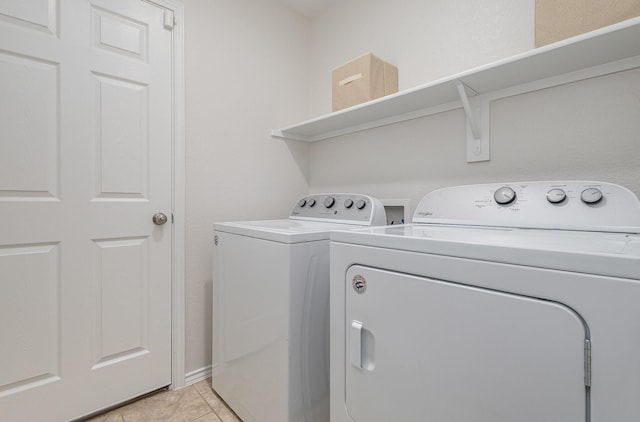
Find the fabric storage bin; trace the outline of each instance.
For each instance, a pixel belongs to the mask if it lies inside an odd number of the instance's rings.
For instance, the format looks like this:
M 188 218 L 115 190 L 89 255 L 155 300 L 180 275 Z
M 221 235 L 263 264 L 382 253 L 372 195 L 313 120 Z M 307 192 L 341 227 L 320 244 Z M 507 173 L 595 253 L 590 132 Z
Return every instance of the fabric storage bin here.
M 398 91 L 398 68 L 370 53 L 367 53 L 334 69 L 332 73 L 332 110 L 336 111 L 391 94 Z

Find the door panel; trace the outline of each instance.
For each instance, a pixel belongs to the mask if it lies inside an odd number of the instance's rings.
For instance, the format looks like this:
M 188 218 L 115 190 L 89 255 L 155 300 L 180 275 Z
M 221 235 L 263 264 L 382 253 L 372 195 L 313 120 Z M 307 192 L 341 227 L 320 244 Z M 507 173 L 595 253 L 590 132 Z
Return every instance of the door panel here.
M 0 342 L 0 356 L 10 364 L 4 364 L 0 373 L 0 397 L 18 390 L 32 387 L 45 381 L 56 381 L 60 375 L 59 354 L 60 350 L 59 271 L 59 244 L 22 245 L 15 247 L 0 247 L 0 272 L 3 276 L 3 293 L 0 297 L 0 319 L 3 323 L 2 338 L 13 340 Z M 4 274 L 10 277 L 5 279 Z
M 94 310 L 96 359 L 94 368 L 116 363 L 124 359 L 133 358 L 142 353 L 148 353 L 148 342 L 149 336 L 147 323 L 148 311 L 147 301 L 149 285 L 148 274 L 148 238 L 132 238 L 95 242 L 96 248 L 96 300 Z
M 147 85 L 105 76 L 94 74 L 95 81 L 94 88 L 96 115 L 96 136 L 98 155 L 97 165 L 98 197 L 127 198 L 148 198 L 148 168 L 149 152 L 148 89 Z
M 584 384 L 584 346 L 586 331 L 583 321 L 575 312 L 561 304 L 415 276 L 358 266 L 349 268 L 346 277 L 346 408 L 354 421 L 431 420 L 454 422 L 537 422 L 541 421 L 582 422 L 586 420 L 586 388 Z M 351 281 L 360 275 L 367 286 L 363 293 L 356 292 Z
M 149 35 L 146 26 L 134 20 L 98 7 L 92 7 L 92 25 L 93 45 L 97 48 L 101 48 L 114 53 L 128 57 L 136 58 L 146 62 L 148 57 L 147 39 Z
M 0 419 L 16 421 L 58 421 L 77 417 L 171 384 L 171 223 L 156 227 L 150 219 L 155 212 L 171 213 L 172 163 L 172 30 L 164 27 L 164 10 L 145 2 L 130 0 L 7 0 L 0 3 L 0 127 L 4 128 L 0 143 L 0 234 L 0 339 Z
M 33 29 L 45 31 L 55 35 L 57 26 L 56 11 L 56 0 L 31 0 L 27 1 L 21 0 L 3 0 L 0 4 L 0 17 L 19 25 L 24 25 Z
M 58 160 L 59 138 L 57 114 L 59 101 L 58 88 L 59 69 L 57 64 L 33 57 L 22 56 L 16 53 L 0 51 L 0 91 L 4 100 L 0 110 L 0 125 L 3 129 L 2 142 L 0 142 L 0 199 L 29 197 L 36 198 L 54 198 L 58 196 L 59 174 Z

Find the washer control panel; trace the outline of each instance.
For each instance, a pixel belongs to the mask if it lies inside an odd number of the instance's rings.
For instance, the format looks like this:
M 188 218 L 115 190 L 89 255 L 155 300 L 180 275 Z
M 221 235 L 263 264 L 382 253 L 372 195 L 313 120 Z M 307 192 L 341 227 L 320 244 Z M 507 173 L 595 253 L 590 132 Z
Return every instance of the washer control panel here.
M 625 187 L 605 182 L 589 181 L 536 181 L 534 182 L 518 182 L 456 186 L 441 189 L 431 192 L 422 199 L 414 215 L 413 222 L 418 223 L 475 225 L 530 228 L 547 228 L 573 230 L 625 232 L 634 233 L 640 232 L 640 202 L 635 194 Z
M 382 225 L 386 224 L 386 217 L 384 207 L 380 201 L 369 196 L 358 194 L 333 193 L 331 194 L 322 194 L 310 195 L 299 200 L 289 216 L 293 219 L 343 222 L 345 223 L 363 225 Z

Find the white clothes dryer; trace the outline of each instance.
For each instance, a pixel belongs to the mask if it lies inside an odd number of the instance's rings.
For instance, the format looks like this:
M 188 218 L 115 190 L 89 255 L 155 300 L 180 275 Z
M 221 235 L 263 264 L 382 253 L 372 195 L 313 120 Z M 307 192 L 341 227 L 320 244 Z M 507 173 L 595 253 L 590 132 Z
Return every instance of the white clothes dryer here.
M 607 182 L 561 181 L 474 185 L 445 188 L 426 195 L 416 209 L 412 224 L 331 233 L 331 291 L 330 295 L 331 359 L 331 422 L 424 421 L 453 422 L 636 422 L 640 416 L 640 201 L 630 190 Z
M 244 422 L 325 422 L 329 420 L 328 312 L 329 308 L 329 231 L 334 230 L 386 224 L 385 210 L 381 202 L 371 197 L 357 194 L 321 194 L 304 197 L 295 206 L 288 219 L 221 223 L 214 224 L 213 323 L 213 353 L 212 386 Z

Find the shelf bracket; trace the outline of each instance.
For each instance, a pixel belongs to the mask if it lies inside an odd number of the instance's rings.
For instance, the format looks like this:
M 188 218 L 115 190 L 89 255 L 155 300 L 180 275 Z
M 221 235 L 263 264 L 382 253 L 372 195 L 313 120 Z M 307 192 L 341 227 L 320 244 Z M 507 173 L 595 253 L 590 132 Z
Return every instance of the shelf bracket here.
M 466 116 L 467 126 L 467 162 L 487 161 L 490 160 L 489 147 L 488 112 L 488 102 L 483 99 L 479 94 L 459 80 L 456 80 L 456 85 L 460 99 Z M 467 90 L 472 94 L 470 99 Z
M 460 81 L 456 81 L 457 90 L 464 109 L 467 119 L 468 124 L 474 138 L 475 139 L 480 139 L 480 133 L 479 128 L 475 119 L 466 91 L 467 87 Z M 473 91 L 475 95 L 479 95 L 474 91 Z

